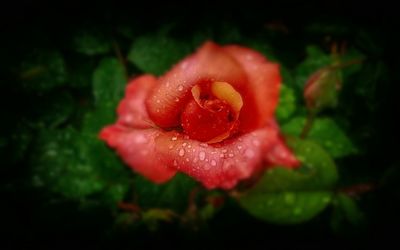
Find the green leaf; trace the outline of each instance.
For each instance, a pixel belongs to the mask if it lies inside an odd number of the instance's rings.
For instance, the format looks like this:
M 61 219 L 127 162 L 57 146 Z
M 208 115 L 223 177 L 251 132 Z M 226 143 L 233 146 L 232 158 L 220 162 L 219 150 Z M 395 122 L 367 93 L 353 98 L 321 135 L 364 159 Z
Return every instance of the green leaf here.
M 278 224 L 291 224 L 300 223 L 309 220 L 314 217 L 324 209 L 330 203 L 332 196 L 332 189 L 337 181 L 338 177 L 336 166 L 328 154 L 316 144 L 312 142 L 293 138 L 288 138 L 287 142 L 294 151 L 299 160 L 302 162 L 302 166 L 296 170 L 290 170 L 279 167 L 267 171 L 259 182 L 251 189 L 239 198 L 239 202 L 249 213 L 258 218 L 266 221 Z
M 73 44 L 74 48 L 76 51 L 89 56 L 104 54 L 110 51 L 112 46 L 111 47 L 111 42 L 103 33 L 92 31 L 85 30 L 80 32 L 73 38 Z
M 64 59 L 60 53 L 56 51 L 43 51 L 37 50 L 28 56 L 21 64 L 20 73 L 19 77 L 24 87 L 29 90 L 45 91 L 61 85 L 66 81 L 67 76 Z
M 341 128 L 337 125 L 333 119 L 329 118 L 319 118 L 315 119 L 311 130 L 308 135 L 308 138 L 313 140 L 319 143 L 325 149 L 330 153 L 332 157 L 337 158 L 343 157 L 348 155 L 357 153 L 357 149 Z M 306 117 L 295 117 L 281 127 L 282 130 L 285 134 L 295 136 L 299 136 L 306 122 Z
M 32 158 L 34 169 L 33 182 L 34 186 L 45 188 L 53 192 L 58 193 L 70 199 L 79 200 L 87 199 L 93 196 L 100 200 L 114 205 L 123 198 L 129 187 L 129 177 L 125 168 L 114 154 L 107 149 L 103 143 L 94 136 L 83 134 L 71 128 L 61 130 L 47 130 L 42 132 L 39 136 Z
M 296 109 L 296 97 L 293 89 L 289 87 L 284 84 L 281 85 L 279 101 L 276 112 L 276 116 L 279 122 L 285 121 L 286 120 L 292 116 Z
M 96 107 L 102 107 L 110 105 L 115 105 L 115 109 L 119 101 L 122 99 L 127 81 L 123 65 L 114 58 L 104 58 L 100 63 L 98 67 L 94 71 L 92 80 L 93 86 L 93 92 L 95 100 Z
M 160 75 L 165 72 L 169 69 L 186 55 L 190 52 L 190 46 L 188 44 L 162 34 L 156 35 L 150 35 L 139 37 L 132 45 L 130 51 L 128 55 L 128 60 L 138 67 L 138 68 L 144 72 L 153 74 Z
M 167 208 L 171 208 L 177 210 L 182 211 L 186 208 L 188 204 L 189 194 L 196 185 L 196 182 L 191 178 L 183 174 L 178 173 L 173 179 L 164 184 L 155 184 L 149 181 L 143 177 L 139 175 L 135 177 L 134 184 L 134 191 L 137 196 L 138 202 L 141 207 L 150 208 L 154 207 Z
M 360 233 L 364 228 L 366 224 L 366 219 L 364 213 L 360 209 L 354 200 L 350 197 L 344 194 L 337 194 L 333 201 L 333 212 L 330 223 L 332 229 L 337 233 L 341 232 L 342 233 L 346 232 L 353 234 L 356 232 Z

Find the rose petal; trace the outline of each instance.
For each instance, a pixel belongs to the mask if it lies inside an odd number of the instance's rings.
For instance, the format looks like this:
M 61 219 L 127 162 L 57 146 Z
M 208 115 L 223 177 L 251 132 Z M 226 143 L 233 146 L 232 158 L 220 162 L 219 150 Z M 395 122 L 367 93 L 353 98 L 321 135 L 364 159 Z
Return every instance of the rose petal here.
M 227 53 L 219 46 L 211 42 L 206 42 L 196 53 L 183 60 L 165 75 L 159 79 L 159 84 L 153 90 L 146 103 L 149 114 L 153 121 L 158 125 L 162 127 L 172 127 L 180 124 L 180 115 L 189 98 L 192 98 L 191 90 L 194 85 L 201 83 L 219 81 L 226 82 L 230 84 L 241 93 L 242 90 L 247 92 L 247 77 L 240 65 Z
M 151 120 L 148 115 L 145 105 L 145 101 L 150 91 L 154 86 L 157 82 L 156 78 L 151 75 L 144 75 L 131 80 L 128 84 L 126 88 L 125 95 L 124 99 L 120 102 L 117 110 L 118 116 L 118 123 L 129 127 L 138 128 L 146 128 L 155 127 L 155 124 Z
M 140 129 L 142 130 L 131 129 L 118 125 L 111 125 L 103 129 L 100 134 L 100 138 L 107 142 L 110 147 L 114 148 L 126 164 L 130 166 L 134 170 L 144 176 L 156 183 L 161 183 L 169 180 L 176 174 L 176 170 L 165 165 L 160 159 L 156 151 L 155 139 L 163 132 L 156 129 Z
M 174 167 L 200 181 L 209 189 L 218 187 L 228 189 L 234 187 L 238 181 L 248 178 L 256 171 L 264 167 L 263 160 L 269 149 L 277 144 L 279 139 L 277 130 L 273 127 L 266 127 L 250 133 L 216 144 L 210 145 L 185 138 L 177 132 L 170 132 L 159 136 L 156 140 L 156 144 L 157 150 L 166 165 Z
M 277 165 L 289 168 L 294 168 L 299 167 L 300 163 L 292 152 L 286 145 L 282 138 L 278 138 L 275 142 L 275 143 L 269 150 L 265 156 L 265 159 L 269 166 L 270 165 Z
M 255 110 L 254 105 L 247 105 L 245 101 L 240 115 L 241 127 L 243 131 L 250 131 L 256 128 L 263 127 L 268 120 L 273 116 L 279 97 L 279 89 L 281 81 L 279 70 L 279 65 L 274 63 L 268 62 L 264 56 L 253 50 L 244 47 L 233 45 L 229 45 L 222 48 L 233 57 L 241 66 L 245 71 L 247 75 L 250 87 L 253 91 L 251 92 L 252 98 L 247 98 L 254 100 L 256 109 Z

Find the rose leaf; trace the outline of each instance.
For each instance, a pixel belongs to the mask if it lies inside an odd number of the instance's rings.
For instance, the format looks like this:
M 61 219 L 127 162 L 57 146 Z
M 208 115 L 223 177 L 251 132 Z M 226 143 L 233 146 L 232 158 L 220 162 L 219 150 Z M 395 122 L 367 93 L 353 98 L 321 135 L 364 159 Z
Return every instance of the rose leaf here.
M 130 51 L 128 55 L 128 60 L 144 72 L 153 74 L 160 75 L 165 72 L 170 68 L 190 51 L 190 48 L 187 44 L 175 39 L 169 37 L 164 35 L 150 35 L 139 37 L 132 45 Z
M 321 212 L 330 202 L 332 197 L 332 190 L 338 178 L 336 166 L 328 154 L 320 147 L 311 141 L 307 141 L 293 138 L 288 138 L 287 143 L 295 152 L 298 159 L 302 162 L 302 166 L 296 170 L 290 170 L 279 167 L 268 170 L 257 184 L 248 191 L 239 197 L 239 203 L 252 215 L 265 221 L 277 224 L 294 224 L 303 222 L 311 219 Z
M 31 157 L 33 162 L 34 170 L 32 181 L 35 187 L 46 189 L 53 193 L 61 195 L 69 199 L 82 201 L 89 198 L 98 200 L 115 206 L 118 201 L 122 200 L 128 189 L 129 185 L 129 177 L 128 172 L 115 155 L 107 149 L 105 145 L 99 141 L 96 137 L 83 134 L 71 128 L 61 130 L 53 130 L 42 132 L 37 139 L 35 149 Z
M 349 155 L 357 153 L 357 149 L 355 146 L 341 128 L 337 125 L 333 119 L 324 117 L 315 119 L 311 130 L 308 135 L 308 138 L 313 140 L 321 145 L 332 157 L 336 158 L 340 158 Z M 306 118 L 302 117 L 295 117 L 287 123 L 282 126 L 282 131 L 288 135 L 299 136 L 306 122 Z

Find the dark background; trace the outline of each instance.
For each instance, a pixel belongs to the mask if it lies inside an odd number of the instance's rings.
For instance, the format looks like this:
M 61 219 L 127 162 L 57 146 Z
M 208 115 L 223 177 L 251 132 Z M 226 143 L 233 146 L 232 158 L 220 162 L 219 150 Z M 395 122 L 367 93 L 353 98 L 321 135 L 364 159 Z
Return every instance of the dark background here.
M 210 26 L 219 26 L 222 22 L 239 27 L 243 34 L 255 34 L 263 24 L 272 21 L 282 23 L 291 31 L 284 39 L 280 38 L 271 41 L 276 50 L 281 51 L 286 65 L 296 65 L 304 56 L 303 48 L 310 43 L 324 44 L 326 34 L 308 31 L 304 28 L 311 23 L 345 28 L 344 32 L 333 32 L 336 40 L 344 40 L 355 45 L 372 60 L 384 61 L 388 69 L 384 82 L 376 85 L 377 108 L 373 113 L 366 112 L 355 115 L 354 122 L 361 123 L 363 116 L 367 116 L 371 131 L 375 134 L 371 138 L 369 150 L 363 159 L 351 159 L 345 164 L 354 165 L 353 175 L 362 172 L 370 175 L 381 174 L 389 167 L 398 166 L 398 124 L 394 119 L 398 114 L 397 98 L 399 78 L 398 62 L 399 48 L 399 28 L 396 23 L 396 8 L 383 2 L 373 3 L 364 2 L 356 3 L 345 1 L 313 2 L 271 1 L 264 3 L 257 1 L 227 2 L 195 1 L 191 3 L 167 2 L 161 3 L 150 1 L 126 4 L 121 2 L 107 1 L 81 3 L 77 1 L 20 1 L 1 4 L 1 82 L 12 82 L 13 71 L 25 54 L 36 48 L 60 48 L 68 53 L 64 42 L 81 25 L 94 25 L 107 32 L 113 33 L 116 26 L 131 25 L 140 33 L 156 30 L 165 23 L 178 22 L 176 36 L 184 38 L 192 36 L 199 28 Z M 107 209 L 101 207 L 88 211 L 80 211 L 75 202 L 66 202 L 49 207 L 43 205 L 49 196 L 29 187 L 26 183 L 30 176 L 30 166 L 25 159 L 12 164 L 2 163 L 1 178 L 1 236 L 12 249 L 26 244 L 49 248 L 70 248 L 74 247 L 117 248 L 124 246 L 128 248 L 168 247 L 208 249 L 226 248 L 240 244 L 255 247 L 268 248 L 272 245 L 276 247 L 293 245 L 306 247 L 313 246 L 349 246 L 364 247 L 386 243 L 392 240 L 399 222 L 398 185 L 379 189 L 363 196 L 360 203 L 369 216 L 369 228 L 362 232 L 341 235 L 333 234 L 326 222 L 329 210 L 310 222 L 294 226 L 273 226 L 259 221 L 249 216 L 234 204 L 228 204 L 210 223 L 207 228 L 196 232 L 184 229 L 178 225 L 163 225 L 157 232 L 150 232 L 144 227 L 129 231 L 108 230 L 113 226 L 113 219 Z M 1 84 L 1 94 L 2 126 L 4 131 L 12 130 L 14 118 L 19 116 L 26 107 L 29 94 L 21 93 L 17 84 Z M 369 45 L 357 35 L 361 29 L 371 38 Z M 126 53 L 126 46 L 122 45 L 121 50 Z

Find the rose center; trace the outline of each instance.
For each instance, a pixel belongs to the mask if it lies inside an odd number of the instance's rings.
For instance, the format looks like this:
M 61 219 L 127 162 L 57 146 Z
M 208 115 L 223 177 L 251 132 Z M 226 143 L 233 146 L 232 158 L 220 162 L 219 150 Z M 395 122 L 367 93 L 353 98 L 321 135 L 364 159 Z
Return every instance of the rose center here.
M 209 84 L 197 85 L 192 88 L 192 93 L 193 99 L 188 102 L 181 115 L 181 122 L 184 132 L 192 139 L 210 143 L 217 143 L 229 137 L 237 131 L 239 123 L 238 119 L 243 103 L 241 96 L 229 83 L 223 82 L 214 82 Z

